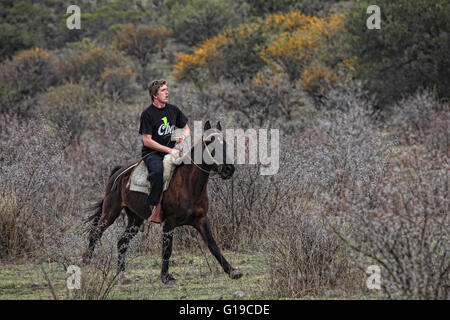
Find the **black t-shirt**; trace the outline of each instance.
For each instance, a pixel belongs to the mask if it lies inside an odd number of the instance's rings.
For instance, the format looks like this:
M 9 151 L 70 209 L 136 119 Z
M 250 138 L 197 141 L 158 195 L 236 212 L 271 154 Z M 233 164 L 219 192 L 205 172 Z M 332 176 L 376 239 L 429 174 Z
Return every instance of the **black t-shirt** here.
M 152 139 L 162 145 L 171 148 L 175 147 L 175 141 L 171 141 L 171 135 L 174 131 L 175 127 L 182 128 L 187 124 L 188 120 L 185 115 L 181 112 L 177 106 L 169 104 L 166 104 L 164 108 L 158 108 L 151 104 L 148 108 L 143 111 L 141 115 L 140 122 L 139 134 L 148 134 L 152 135 Z M 142 150 L 142 157 L 154 150 L 143 145 Z M 164 152 L 155 152 L 160 155 L 164 155 Z

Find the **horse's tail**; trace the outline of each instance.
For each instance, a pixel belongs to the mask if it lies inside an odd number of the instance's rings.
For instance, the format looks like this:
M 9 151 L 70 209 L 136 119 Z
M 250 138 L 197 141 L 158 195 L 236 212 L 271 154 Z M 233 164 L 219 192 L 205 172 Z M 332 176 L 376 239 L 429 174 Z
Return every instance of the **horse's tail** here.
M 102 214 L 103 200 L 102 200 L 98 202 L 93 206 L 87 209 L 90 211 L 95 210 L 95 213 L 87 218 L 83 221 L 84 223 L 88 223 L 93 220 L 94 220 L 93 224 L 96 225 L 97 225 L 100 218 Z
M 88 211 L 92 211 L 95 210 L 95 213 L 87 218 L 83 221 L 85 224 L 90 222 L 93 221 L 93 223 L 92 223 L 94 227 L 97 226 L 102 214 L 102 209 L 104 200 L 101 200 L 91 207 L 88 208 Z M 122 166 L 117 166 L 110 172 L 110 177 L 112 177 L 116 172 L 122 168 Z

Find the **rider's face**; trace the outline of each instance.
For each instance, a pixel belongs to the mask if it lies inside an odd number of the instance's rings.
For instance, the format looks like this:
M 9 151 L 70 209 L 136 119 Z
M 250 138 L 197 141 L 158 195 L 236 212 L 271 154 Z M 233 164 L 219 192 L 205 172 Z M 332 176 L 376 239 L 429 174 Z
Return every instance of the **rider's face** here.
M 168 89 L 167 85 L 162 85 L 158 90 L 157 94 L 154 95 L 154 100 L 165 104 L 166 103 L 168 102 Z

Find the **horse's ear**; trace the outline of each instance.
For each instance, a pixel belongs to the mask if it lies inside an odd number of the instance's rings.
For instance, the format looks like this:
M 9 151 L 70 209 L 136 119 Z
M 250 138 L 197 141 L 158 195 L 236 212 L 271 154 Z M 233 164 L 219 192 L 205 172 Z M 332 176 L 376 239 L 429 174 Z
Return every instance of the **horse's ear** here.
M 220 131 L 222 131 L 222 128 L 220 122 L 219 120 L 216 126 L 216 128 Z
M 205 123 L 204 130 L 205 131 L 206 131 L 210 129 L 211 129 L 211 125 L 209 121 L 209 120 Z

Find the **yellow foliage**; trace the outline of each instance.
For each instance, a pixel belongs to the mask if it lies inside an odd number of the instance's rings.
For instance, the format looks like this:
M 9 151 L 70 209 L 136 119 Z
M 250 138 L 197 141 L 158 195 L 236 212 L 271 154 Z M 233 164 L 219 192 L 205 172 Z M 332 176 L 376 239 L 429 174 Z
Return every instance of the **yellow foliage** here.
M 260 50 L 259 54 L 273 72 L 279 73 L 286 72 L 291 80 L 297 80 L 303 69 L 311 63 L 311 57 L 332 37 L 342 31 L 344 17 L 343 13 L 322 18 L 306 15 L 297 10 L 286 13 L 274 13 L 263 19 L 258 19 L 256 23 L 244 24 L 235 28 L 229 28 L 219 35 L 207 40 L 190 54 L 178 54 L 175 65 L 176 70 L 175 77 L 180 80 L 196 69 L 204 67 L 211 61 L 220 57 L 220 47 L 233 42 L 233 35 L 237 35 L 245 39 L 262 26 L 267 38 L 271 40 L 268 45 Z
M 297 29 L 306 24 L 310 24 L 312 19 L 313 20 L 317 18 L 313 16 L 308 16 L 304 14 L 299 11 L 294 11 L 286 13 L 278 13 L 272 14 L 267 17 L 264 22 L 264 28 L 271 30 L 278 27 L 283 31 L 293 31 Z
M 125 79 L 128 81 L 132 81 L 134 82 L 136 78 L 136 74 L 133 70 L 129 69 L 125 69 L 121 70 L 106 68 L 104 72 L 102 73 L 101 78 L 103 82 L 108 82 L 108 80 L 116 78 L 119 79 Z
M 313 63 L 306 67 L 301 74 L 301 85 L 304 90 L 310 92 L 319 90 L 328 84 L 333 86 L 337 83 L 339 79 L 337 75 L 333 72 L 329 70 L 326 66 Z
M 49 60 L 54 58 L 53 53 L 47 51 L 41 48 L 37 47 L 34 49 L 27 50 L 19 53 L 13 58 L 13 61 L 17 64 L 27 64 L 31 62 L 31 63 L 37 61 L 51 61 Z
M 175 76 L 179 79 L 183 78 L 187 72 L 198 67 L 206 65 L 209 59 L 217 57 L 218 53 L 218 48 L 228 44 L 230 40 L 225 34 L 220 34 L 207 40 L 200 45 L 192 54 L 184 54 L 182 53 L 178 54 L 175 64 L 176 71 L 175 72 Z
M 262 58 L 268 65 L 271 70 L 278 72 L 282 71 L 287 73 L 292 81 L 296 80 L 301 73 L 302 69 L 310 63 L 311 58 L 318 49 L 325 44 L 328 37 L 333 36 L 336 32 L 340 32 L 342 26 L 344 15 L 333 15 L 325 18 L 321 18 L 310 16 L 306 16 L 298 12 L 291 12 L 286 14 L 275 14 L 266 19 L 266 25 L 273 24 L 289 31 L 283 32 L 270 43 L 267 47 L 262 49 L 260 53 Z

